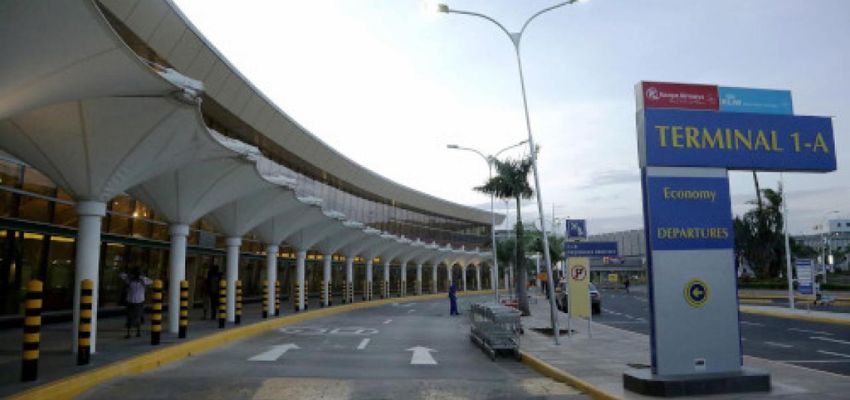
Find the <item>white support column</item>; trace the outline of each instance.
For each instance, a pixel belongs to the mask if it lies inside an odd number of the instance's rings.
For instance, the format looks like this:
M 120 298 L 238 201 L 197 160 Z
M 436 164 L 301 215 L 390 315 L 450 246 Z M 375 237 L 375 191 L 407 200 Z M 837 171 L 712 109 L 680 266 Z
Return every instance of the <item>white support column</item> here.
M 82 201 L 76 204 L 76 209 L 78 216 L 78 231 L 76 241 L 74 296 L 73 311 L 73 336 L 71 341 L 73 352 L 77 351 L 80 310 L 79 306 L 80 298 L 81 281 L 85 279 L 91 280 L 93 284 L 90 347 L 90 352 L 95 354 L 96 350 L 98 296 L 99 288 L 99 264 L 101 237 L 101 228 L 102 218 L 106 212 L 106 206 L 104 202 Z
M 279 294 L 275 292 L 276 287 L 275 283 L 277 280 L 277 256 L 279 252 L 279 246 L 275 244 L 267 244 L 266 269 L 266 278 L 268 282 L 268 295 L 267 302 L 269 309 L 268 316 L 273 317 L 275 308 L 276 299 Z
M 446 271 L 447 269 L 447 287 L 450 287 L 453 282 L 452 269 L 453 271 L 453 264 L 447 264 Z
M 416 295 L 422 295 L 422 270 L 423 266 L 421 262 L 416 263 L 416 286 L 415 291 Z
M 346 262 L 345 274 L 346 278 L 346 287 L 351 288 L 353 284 L 353 267 L 354 255 L 346 257 Z M 348 296 L 348 290 L 351 290 L 346 288 L 346 292 L 343 295 L 344 303 L 349 303 L 353 302 L 353 298 Z
M 482 291 L 481 272 L 481 265 L 480 264 L 476 265 L 475 264 L 476 282 L 476 290 L 480 291 L 481 289 Z
M 390 260 L 385 260 L 383 271 L 383 282 L 384 280 L 383 287 L 382 298 L 389 298 L 390 288 L 390 272 L 391 264 Z
M 226 281 L 227 285 L 226 302 L 226 316 L 228 322 L 235 322 L 235 282 L 238 278 L 239 256 L 239 251 L 241 244 L 241 237 L 231 237 L 226 239 Z
M 507 289 L 510 290 L 516 286 L 513 268 L 510 268 L 508 272 L 508 277 L 509 285 Z
M 406 296 L 407 282 L 407 263 L 406 261 L 400 264 L 400 281 L 399 296 L 401 297 Z
M 322 304 L 322 306 L 326 307 L 330 305 L 330 293 L 329 288 L 331 284 L 331 276 L 332 260 L 333 254 L 325 254 L 323 257 L 323 285 L 321 289 L 323 294 L 324 301 Z
M 304 286 L 305 278 L 305 266 L 307 251 L 305 250 L 299 250 L 296 254 L 296 274 L 297 284 L 299 288 L 298 293 L 298 297 L 296 300 L 296 305 L 297 311 L 301 311 L 305 310 L 305 290 Z
M 171 241 L 170 248 L 169 271 L 168 306 L 168 331 L 171 333 L 178 333 L 179 323 L 180 299 L 180 281 L 185 280 L 186 272 L 185 264 L 186 262 L 186 251 L 187 237 L 189 233 L 189 226 L 185 224 L 174 224 L 170 226 L 170 235 Z
M 371 292 L 371 288 L 373 280 L 373 259 L 369 258 L 366 262 L 366 283 L 364 288 L 364 292 L 363 296 L 364 300 L 369 301 L 372 299 Z
M 437 293 L 438 291 L 438 272 L 439 264 L 440 263 L 436 262 L 433 264 L 432 271 L 432 293 Z
M 467 291 L 467 282 L 466 271 L 467 267 L 465 264 L 461 266 L 462 277 L 462 291 Z

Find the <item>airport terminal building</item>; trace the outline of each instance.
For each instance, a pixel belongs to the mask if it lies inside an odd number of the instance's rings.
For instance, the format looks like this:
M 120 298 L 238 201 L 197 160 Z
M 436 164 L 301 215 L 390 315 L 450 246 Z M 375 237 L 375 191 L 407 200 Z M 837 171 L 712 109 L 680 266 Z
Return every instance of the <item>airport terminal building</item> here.
M 246 297 L 258 297 L 267 281 L 269 299 L 284 297 L 302 311 L 308 298 L 351 300 L 352 293 L 372 297 L 443 291 L 452 280 L 464 289 L 489 288 L 490 213 L 450 202 L 395 183 L 340 154 L 299 125 L 242 76 L 168 0 L 71 0 L 44 5 L 40 2 L 12 1 L 0 18 L 4 62 L 0 64 L 0 308 L 0 317 L 20 314 L 27 284 L 33 278 L 44 282 L 44 312 L 79 317 L 79 293 L 82 280 L 94 282 L 93 350 L 97 314 L 118 307 L 124 292 L 120 274 L 138 268 L 144 276 L 165 281 L 169 331 L 176 332 L 179 281 L 188 281 L 191 303 L 199 303 L 208 295 L 206 282 L 211 270 L 219 270 L 227 285 L 227 317 L 234 318 L 234 288 L 238 280 Z M 274 281 L 281 282 L 281 293 L 274 293 Z

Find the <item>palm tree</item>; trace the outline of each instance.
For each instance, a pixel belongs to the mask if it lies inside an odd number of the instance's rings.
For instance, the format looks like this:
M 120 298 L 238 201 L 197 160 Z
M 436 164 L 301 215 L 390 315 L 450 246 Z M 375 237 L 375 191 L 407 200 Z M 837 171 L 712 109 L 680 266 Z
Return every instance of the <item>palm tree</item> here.
M 523 227 L 521 217 L 521 200 L 531 198 L 534 193 L 528 182 L 528 175 L 531 171 L 533 159 L 529 156 L 524 158 L 515 160 L 509 159 L 502 161 L 494 158 L 490 160 L 496 168 L 497 174 L 488 180 L 485 184 L 473 189 L 487 194 L 491 194 L 500 199 L 510 198 L 516 200 L 516 208 L 517 218 L 515 238 L 515 243 L 524 243 L 523 236 Z M 519 308 L 524 316 L 530 315 L 527 293 L 527 271 L 525 259 L 525 246 L 519 245 L 515 247 L 515 263 L 517 274 L 515 281 L 516 291 L 519 302 Z

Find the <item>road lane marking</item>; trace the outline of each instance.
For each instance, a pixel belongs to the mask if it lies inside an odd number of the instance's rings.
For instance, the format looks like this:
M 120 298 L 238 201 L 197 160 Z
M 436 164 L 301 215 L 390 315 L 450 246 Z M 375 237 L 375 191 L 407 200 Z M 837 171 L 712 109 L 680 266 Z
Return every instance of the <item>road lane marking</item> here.
M 369 344 L 370 340 L 369 338 L 363 338 L 357 347 L 357 350 L 361 350 L 365 349 L 368 344 Z
M 833 352 L 821 350 L 817 350 L 818 353 L 835 356 L 846 358 L 850 358 L 850 355 L 846 354 Z
M 412 313 L 416 311 L 414 309 L 410 309 L 409 311 L 408 309 L 408 313 Z
M 832 359 L 834 360 L 782 360 L 777 362 L 788 363 L 803 363 L 801 364 L 810 363 L 850 363 L 850 359 L 846 360 L 838 360 Z
M 745 325 L 762 327 L 765 326 L 764 324 L 760 323 L 745 321 L 741 320 L 740 323 L 740 324 Z
M 783 348 L 792 348 L 795 346 L 786 344 L 769 341 L 764 341 L 763 343 L 766 345 Z
M 818 340 L 836 343 L 848 345 L 850 345 L 850 341 L 847 341 L 835 339 L 824 337 L 815 336 L 811 336 L 810 339 Z
M 388 324 L 392 322 L 392 319 L 388 319 L 384 321 L 383 324 Z
M 249 361 L 274 362 L 286 353 L 289 349 L 300 349 L 300 347 L 295 344 L 291 343 L 286 344 L 273 346 L 268 350 L 264 352 L 254 356 L 247 360 Z
M 805 333 L 821 335 L 830 336 L 834 335 L 833 334 L 829 332 L 820 331 L 804 329 L 796 328 L 789 328 L 786 330 L 791 331 Z
M 421 346 L 416 346 L 405 351 L 413 351 L 411 358 L 410 365 L 436 365 L 438 364 L 435 359 L 431 356 L 430 352 L 436 352 L 436 350 Z

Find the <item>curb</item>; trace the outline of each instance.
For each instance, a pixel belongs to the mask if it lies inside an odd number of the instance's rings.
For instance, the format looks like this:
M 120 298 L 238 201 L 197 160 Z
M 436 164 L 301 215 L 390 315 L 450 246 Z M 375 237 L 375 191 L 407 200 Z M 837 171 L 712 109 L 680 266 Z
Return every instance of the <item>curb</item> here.
M 71 399 L 111 379 L 146 372 L 167 364 L 217 348 L 224 344 L 254 336 L 280 327 L 327 316 L 399 302 L 405 302 L 440 299 L 446 297 L 445 293 L 391 298 L 341 305 L 303 312 L 269 320 L 262 321 L 236 328 L 232 328 L 219 332 L 111 363 L 93 370 L 79 373 L 29 389 L 9 397 L 10 400 L 49 399 Z M 458 295 L 462 297 L 493 293 L 492 290 L 475 291 L 459 292 Z
M 523 350 L 519 350 L 522 356 L 522 362 L 539 373 L 555 380 L 572 386 L 589 395 L 593 398 L 599 400 L 622 400 L 623 398 L 609 393 L 595 386 L 584 380 L 555 367 L 536 357 Z
M 850 320 L 825 316 L 821 316 L 802 314 L 791 313 L 778 311 L 755 309 L 749 308 L 741 305 L 740 310 L 741 313 L 774 317 L 779 318 L 791 319 L 840 325 L 850 325 Z

